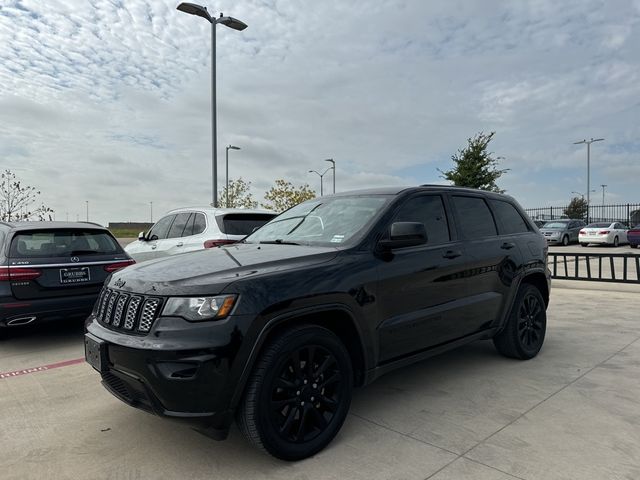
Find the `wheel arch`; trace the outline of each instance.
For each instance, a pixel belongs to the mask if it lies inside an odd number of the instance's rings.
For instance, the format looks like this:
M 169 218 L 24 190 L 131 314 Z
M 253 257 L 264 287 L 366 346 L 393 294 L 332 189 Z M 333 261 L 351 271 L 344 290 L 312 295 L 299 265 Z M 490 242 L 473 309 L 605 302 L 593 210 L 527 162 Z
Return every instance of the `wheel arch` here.
M 259 357 L 270 340 L 291 326 L 304 325 L 315 325 L 326 328 L 332 332 L 342 341 L 350 356 L 354 372 L 354 386 L 360 386 L 364 384 L 366 371 L 370 366 L 366 356 L 362 334 L 352 313 L 349 308 L 343 305 L 334 304 L 317 307 L 311 310 L 307 309 L 284 313 L 273 318 L 266 323 L 259 334 L 254 344 L 255 345 L 246 363 L 244 370 L 236 387 L 231 402 L 231 406 L 234 410 L 241 400 L 248 379 Z

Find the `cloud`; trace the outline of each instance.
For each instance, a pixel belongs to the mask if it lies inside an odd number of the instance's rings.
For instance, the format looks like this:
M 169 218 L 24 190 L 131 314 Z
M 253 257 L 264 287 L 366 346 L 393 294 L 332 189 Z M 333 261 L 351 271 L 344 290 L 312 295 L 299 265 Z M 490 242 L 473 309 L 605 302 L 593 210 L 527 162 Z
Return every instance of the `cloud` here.
M 592 182 L 608 184 L 612 197 L 637 202 L 637 190 L 632 183 L 638 162 L 640 67 L 635 46 L 640 44 L 638 2 L 619 2 L 614 9 L 598 1 L 569 0 L 560 7 L 550 0 L 474 3 L 459 1 L 408 2 L 397 0 L 381 3 L 358 1 L 298 2 L 251 0 L 242 3 L 220 0 L 218 10 L 246 21 L 250 28 L 242 32 L 217 27 L 219 170 L 221 186 L 224 179 L 224 146 L 233 143 L 243 150 L 230 152 L 230 175 L 251 181 L 257 198 L 279 177 L 318 188 L 318 179 L 307 170 L 325 168 L 325 157 L 337 160 L 337 190 L 441 181 L 436 168 L 450 168 L 450 156 L 478 131 L 498 131 L 491 149 L 504 158 L 504 186 L 529 207 L 568 198 L 572 190 L 585 190 L 585 150 L 571 143 L 586 137 L 606 137 L 606 143 L 593 147 Z M 43 198 L 59 212 L 82 213 L 85 200 L 89 200 L 93 217 L 100 222 L 147 219 L 149 201 L 157 212 L 183 205 L 208 204 L 211 195 L 210 76 L 210 24 L 177 11 L 173 1 L 61 0 L 6 0 L 0 8 L 0 155 L 4 164 L 43 192 Z

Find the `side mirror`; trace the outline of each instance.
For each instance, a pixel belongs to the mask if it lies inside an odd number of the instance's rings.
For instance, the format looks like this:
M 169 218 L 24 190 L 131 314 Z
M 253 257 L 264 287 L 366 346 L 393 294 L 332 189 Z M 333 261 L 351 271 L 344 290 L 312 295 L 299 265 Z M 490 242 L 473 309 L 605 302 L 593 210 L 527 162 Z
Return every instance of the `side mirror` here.
M 144 232 L 140 232 L 138 236 L 138 240 L 141 241 L 146 241 L 146 238 Z
M 391 249 L 407 247 L 420 245 L 427 243 L 427 235 L 425 227 L 423 223 L 415 222 L 396 222 L 391 225 L 389 238 L 381 240 L 379 243 L 384 249 Z

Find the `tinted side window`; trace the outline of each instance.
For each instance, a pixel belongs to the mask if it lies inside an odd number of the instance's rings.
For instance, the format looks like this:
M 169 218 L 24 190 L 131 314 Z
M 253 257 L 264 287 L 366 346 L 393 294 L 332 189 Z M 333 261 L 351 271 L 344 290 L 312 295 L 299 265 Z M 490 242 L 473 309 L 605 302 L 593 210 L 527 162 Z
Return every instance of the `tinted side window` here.
M 458 215 L 459 227 L 463 234 L 470 239 L 497 235 L 497 229 L 492 214 L 483 198 L 471 197 L 453 196 L 453 201 Z
M 501 233 L 506 234 L 525 233 L 529 231 L 528 225 L 514 206 L 507 202 L 503 201 L 498 201 L 492 200 L 491 204 L 497 217 L 501 223 L 502 229 Z M 573 227 L 574 223 L 571 224 Z
M 190 216 L 190 213 L 178 213 L 168 233 L 167 238 L 177 238 L 183 236 L 183 232 L 186 226 Z
M 193 235 L 195 235 L 203 232 L 206 228 L 206 220 L 204 215 L 200 213 L 196 213 L 195 216 L 193 230 Z
M 169 215 L 162 218 L 154 225 L 149 233 L 148 238 L 151 240 L 155 240 L 162 239 L 166 238 L 167 234 L 172 223 L 176 215 Z
M 193 235 L 193 228 L 195 216 L 195 213 L 191 213 L 188 219 L 185 227 L 182 234 L 183 237 Z
M 428 244 L 438 244 L 448 242 L 450 238 L 447 219 L 442 199 L 440 195 L 430 195 L 412 198 L 405 203 L 395 217 L 393 222 L 419 222 L 424 224 L 427 232 L 427 240 Z

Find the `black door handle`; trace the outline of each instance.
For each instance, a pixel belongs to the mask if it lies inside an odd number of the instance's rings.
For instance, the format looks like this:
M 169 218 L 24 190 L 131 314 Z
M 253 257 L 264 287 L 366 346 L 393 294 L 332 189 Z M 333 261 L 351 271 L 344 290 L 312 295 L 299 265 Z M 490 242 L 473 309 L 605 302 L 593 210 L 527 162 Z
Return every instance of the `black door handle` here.
M 457 251 L 449 250 L 443 256 L 443 258 L 452 259 L 456 258 L 462 255 L 462 253 L 461 251 Z
M 501 248 L 507 250 L 511 249 L 515 247 L 515 245 L 514 243 L 510 243 L 506 242 L 501 245 Z

